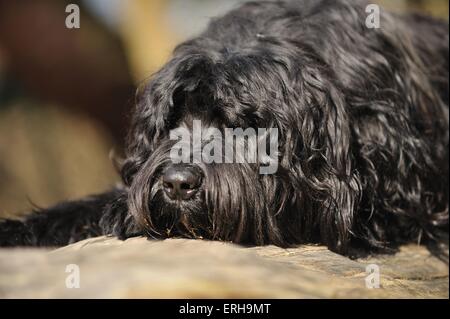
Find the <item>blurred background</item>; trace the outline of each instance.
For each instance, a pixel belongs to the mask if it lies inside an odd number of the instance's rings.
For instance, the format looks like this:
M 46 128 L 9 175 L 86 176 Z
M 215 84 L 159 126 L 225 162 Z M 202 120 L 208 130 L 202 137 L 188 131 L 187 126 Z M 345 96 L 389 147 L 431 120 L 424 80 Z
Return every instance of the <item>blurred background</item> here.
M 245 0 L 89 0 L 81 1 L 49 0 L 34 0 L 22 1 L 0 0 L 0 217 L 6 217 L 24 211 L 30 210 L 33 206 L 44 207 L 61 200 L 77 198 L 88 194 L 101 192 L 113 186 L 119 179 L 111 158 L 122 153 L 125 133 L 136 87 L 160 67 L 170 56 L 171 51 L 177 43 L 199 33 L 213 16 L 224 13 Z M 388 8 L 399 11 L 419 11 L 428 13 L 448 20 L 448 0 L 386 0 L 377 2 Z M 65 28 L 66 7 L 70 2 L 80 6 L 81 26 L 78 30 Z

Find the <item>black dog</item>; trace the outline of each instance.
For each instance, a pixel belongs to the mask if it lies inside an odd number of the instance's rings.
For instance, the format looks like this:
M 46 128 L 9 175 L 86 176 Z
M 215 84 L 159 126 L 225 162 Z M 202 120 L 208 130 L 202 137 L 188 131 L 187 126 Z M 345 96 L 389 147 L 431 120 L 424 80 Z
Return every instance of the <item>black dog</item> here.
M 123 188 L 75 202 L 66 202 L 44 211 L 34 213 L 22 221 L 5 220 L 0 225 L 0 244 L 4 246 L 30 245 L 37 246 L 56 246 L 103 234 L 110 234 L 123 238 L 140 235 L 156 238 L 179 236 L 230 241 L 243 244 L 288 246 L 308 242 L 322 243 L 334 251 L 345 254 L 360 250 L 378 251 L 392 249 L 405 242 L 445 242 L 448 234 L 448 145 L 449 141 L 448 84 L 448 23 L 417 15 L 402 16 L 382 11 L 379 28 L 368 28 L 365 2 L 304 0 L 287 2 L 254 2 L 245 4 L 221 18 L 213 20 L 204 34 L 178 46 L 172 58 L 137 94 L 137 105 L 129 138 L 127 156 L 122 166 Z M 219 128 L 278 128 L 278 170 L 273 174 L 259 175 L 258 168 L 264 163 L 174 165 L 169 155 L 174 143 L 169 137 L 170 130 L 182 126 L 190 129 L 197 118 L 203 125 Z

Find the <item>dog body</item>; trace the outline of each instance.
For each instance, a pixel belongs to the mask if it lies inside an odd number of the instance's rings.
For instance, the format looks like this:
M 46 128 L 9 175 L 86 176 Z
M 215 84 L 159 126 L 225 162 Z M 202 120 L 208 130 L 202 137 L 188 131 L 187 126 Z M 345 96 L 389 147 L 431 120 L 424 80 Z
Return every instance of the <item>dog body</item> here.
M 289 246 L 309 242 L 326 244 L 332 251 L 350 255 L 354 249 L 367 251 L 391 249 L 408 242 L 441 242 L 448 235 L 448 23 L 417 15 L 401 16 L 381 11 L 379 29 L 366 26 L 366 4 L 358 1 L 304 0 L 300 1 L 247 3 L 223 17 L 213 20 L 203 34 L 178 46 L 171 60 L 139 90 L 125 159 L 122 169 L 123 186 L 107 193 L 74 202 L 66 202 L 44 211 L 32 214 L 22 221 L 7 220 L 0 223 L 0 244 L 6 246 L 28 245 L 56 246 L 103 234 L 111 234 L 123 239 L 142 234 L 156 239 L 177 236 L 229 241 L 245 244 Z M 192 134 L 195 121 L 201 121 L 204 128 L 222 132 L 228 128 L 277 128 L 277 170 L 272 174 L 260 174 L 261 157 L 255 162 L 174 164 L 169 155 L 176 142 L 170 138 L 172 130 L 182 127 Z

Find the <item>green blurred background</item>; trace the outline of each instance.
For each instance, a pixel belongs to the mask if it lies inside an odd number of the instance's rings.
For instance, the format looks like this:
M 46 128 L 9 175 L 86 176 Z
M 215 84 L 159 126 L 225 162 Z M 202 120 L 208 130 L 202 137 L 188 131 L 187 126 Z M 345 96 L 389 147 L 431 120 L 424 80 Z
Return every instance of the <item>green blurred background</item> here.
M 61 200 L 77 198 L 92 193 L 98 193 L 114 185 L 119 180 L 111 158 L 120 157 L 135 88 L 144 81 L 166 61 L 176 43 L 193 36 L 203 29 L 211 17 L 225 12 L 243 1 L 237 0 L 90 0 L 83 1 L 43 0 L 16 1 L 0 0 L 0 217 L 11 216 L 20 212 L 30 210 L 33 206 L 44 207 Z M 386 0 L 377 2 L 388 8 L 399 11 L 419 11 L 428 13 L 448 20 L 448 0 Z M 81 11 L 81 29 L 66 29 L 64 22 L 66 17 L 65 6 L 70 3 L 78 4 Z

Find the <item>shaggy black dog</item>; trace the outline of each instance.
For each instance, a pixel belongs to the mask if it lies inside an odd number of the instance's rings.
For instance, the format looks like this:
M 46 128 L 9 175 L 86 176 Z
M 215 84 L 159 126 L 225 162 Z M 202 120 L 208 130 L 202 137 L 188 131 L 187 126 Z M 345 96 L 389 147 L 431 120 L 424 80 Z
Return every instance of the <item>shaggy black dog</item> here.
M 221 240 L 254 245 L 275 244 L 283 247 L 310 242 L 325 244 L 333 251 L 349 255 L 354 251 L 382 251 L 409 242 L 429 243 L 446 241 L 448 237 L 448 145 L 449 141 L 448 84 L 448 23 L 417 15 L 402 16 L 382 11 L 379 29 L 366 26 L 366 4 L 358 1 L 304 0 L 284 2 L 250 2 L 211 22 L 207 30 L 199 36 L 178 46 L 171 60 L 137 93 L 137 104 L 129 137 L 127 155 L 122 167 L 123 188 L 74 202 L 66 202 L 49 209 L 32 214 L 21 221 L 5 220 L 0 225 L 0 245 L 5 246 L 29 245 L 38 246 L 59 246 L 97 235 L 110 234 L 123 238 L 140 235 L 159 238 L 176 236 Z M 262 163 L 174 165 L 169 154 L 174 142 L 169 138 L 170 130 L 182 126 L 190 129 L 197 118 L 203 125 L 218 128 L 278 128 L 278 168 L 275 174 L 260 175 L 258 168 Z

